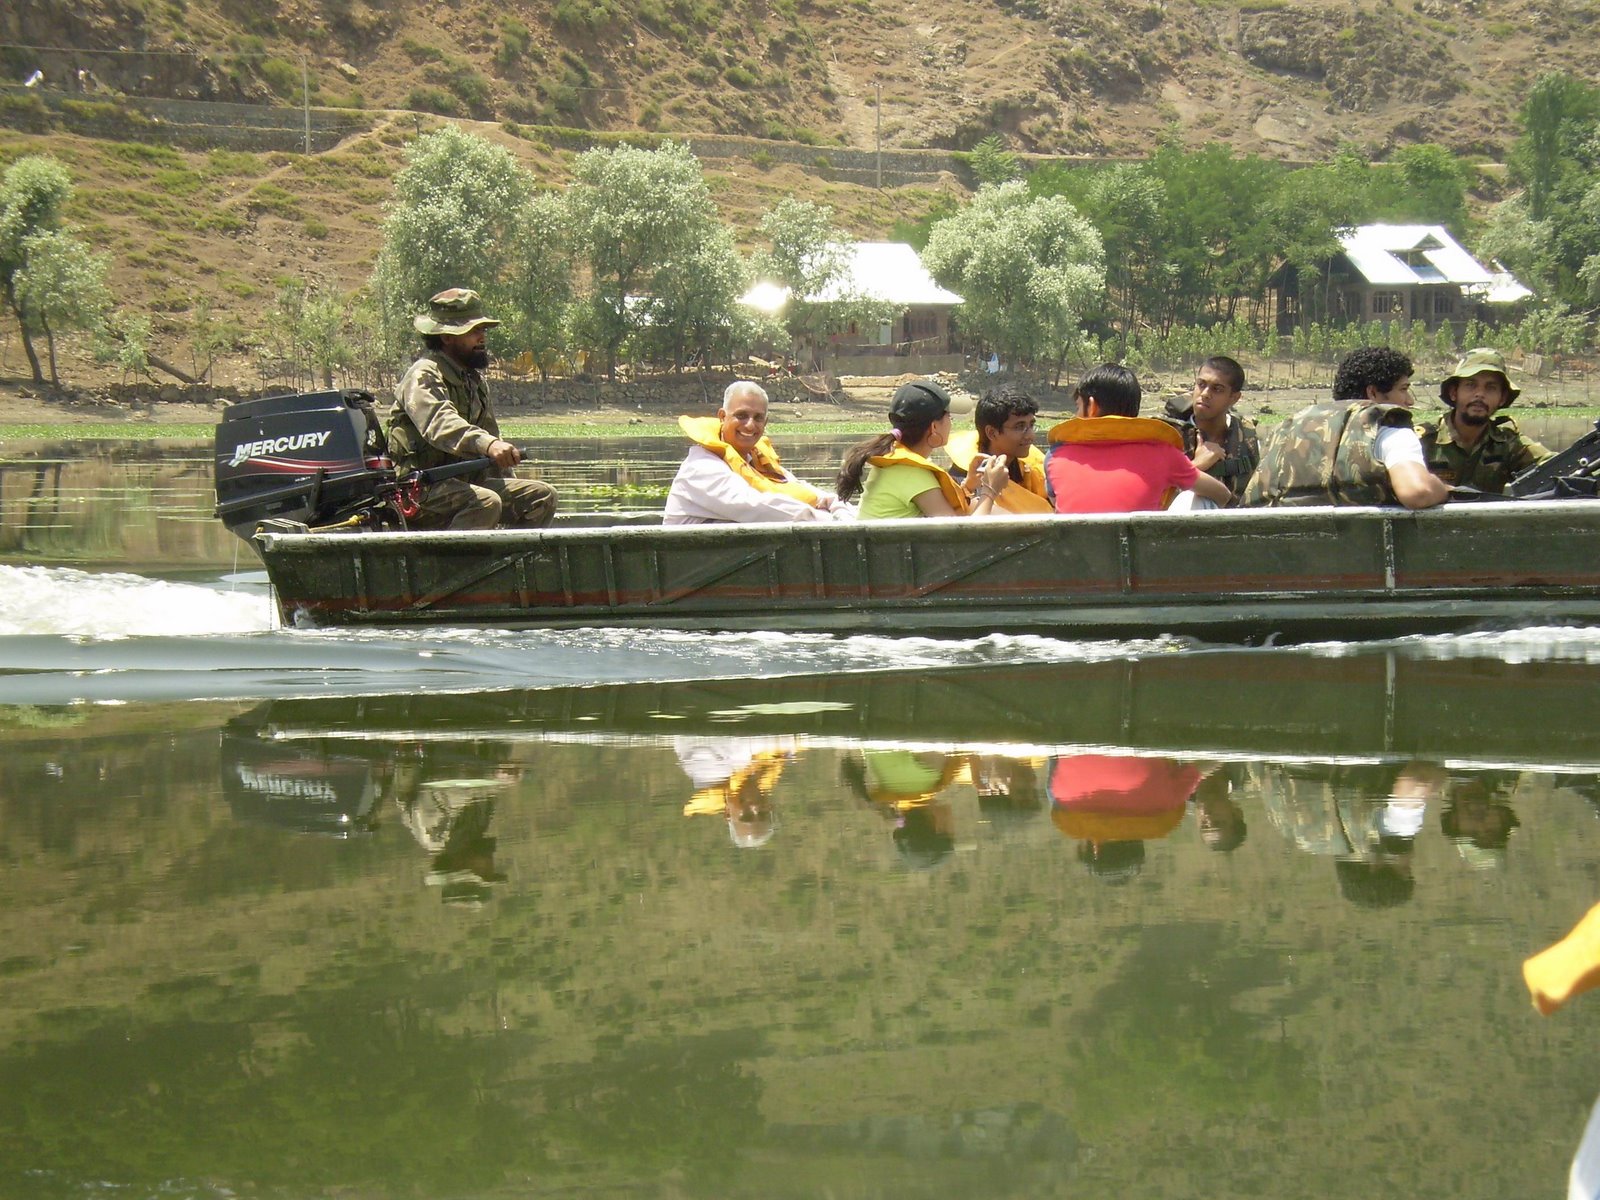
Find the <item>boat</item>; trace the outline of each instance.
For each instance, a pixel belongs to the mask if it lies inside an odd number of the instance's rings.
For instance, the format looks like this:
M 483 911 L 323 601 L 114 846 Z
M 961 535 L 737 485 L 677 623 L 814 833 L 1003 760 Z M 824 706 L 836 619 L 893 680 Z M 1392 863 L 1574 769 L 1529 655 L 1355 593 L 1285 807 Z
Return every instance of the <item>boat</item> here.
M 285 623 L 307 627 L 451 625 L 513 629 L 612 626 L 673 630 L 974 635 L 997 631 L 1124 637 L 1161 633 L 1234 643 L 1333 637 L 1350 640 L 1463 629 L 1600 623 L 1600 505 L 1580 498 L 1448 505 L 1426 511 L 1365 507 L 1254 509 L 1216 512 L 663 527 L 655 514 L 578 514 L 540 530 L 419 532 L 396 528 L 407 490 L 375 456 L 360 403 L 322 393 L 329 424 L 308 433 L 304 396 L 253 401 L 217 428 L 219 515 L 252 541 L 265 565 Z M 332 451 L 342 440 L 347 449 L 309 469 L 310 456 Z M 332 532 L 314 529 L 313 513 L 340 526 Z

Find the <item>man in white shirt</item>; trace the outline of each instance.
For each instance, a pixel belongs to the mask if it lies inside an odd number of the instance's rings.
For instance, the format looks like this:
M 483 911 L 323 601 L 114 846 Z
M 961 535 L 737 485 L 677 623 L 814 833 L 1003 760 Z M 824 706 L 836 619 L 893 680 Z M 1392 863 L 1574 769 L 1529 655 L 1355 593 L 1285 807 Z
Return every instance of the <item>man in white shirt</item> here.
M 781 466 L 776 452 L 766 435 L 768 400 L 765 390 L 751 381 L 737 381 L 728 387 L 715 417 L 679 417 L 679 425 L 693 443 L 671 485 L 663 516 L 663 525 L 717 523 L 784 522 L 852 519 L 855 511 L 831 493 L 812 488 Z

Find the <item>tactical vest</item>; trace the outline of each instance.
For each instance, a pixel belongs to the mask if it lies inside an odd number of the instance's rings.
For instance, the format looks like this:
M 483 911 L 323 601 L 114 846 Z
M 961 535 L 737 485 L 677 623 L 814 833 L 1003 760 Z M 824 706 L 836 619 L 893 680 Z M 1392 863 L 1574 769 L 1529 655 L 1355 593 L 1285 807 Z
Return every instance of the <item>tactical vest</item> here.
M 1418 430 L 1429 471 L 1448 485 L 1471 487 L 1485 492 L 1502 493 L 1509 481 L 1548 453 L 1544 447 L 1523 437 L 1510 415 L 1496 414 L 1491 419 L 1476 444 L 1468 450 L 1456 443 L 1444 418 L 1427 423 Z
M 1375 455 L 1376 434 L 1387 426 L 1411 426 L 1410 411 L 1402 406 L 1351 401 L 1331 401 L 1311 406 L 1269 432 L 1255 476 L 1247 490 L 1244 503 L 1249 506 L 1390 505 L 1398 503 L 1388 480 L 1387 472 Z
M 430 353 L 422 355 L 412 365 L 395 389 L 396 400 L 389 413 L 388 444 L 397 472 L 404 474 L 412 470 L 429 469 L 460 460 L 459 456 L 448 454 L 426 441 L 405 409 L 404 399 L 418 374 L 430 370 L 437 375 L 455 409 L 463 420 L 498 438 L 499 429 L 490 407 L 487 386 L 478 372 L 466 373 Z

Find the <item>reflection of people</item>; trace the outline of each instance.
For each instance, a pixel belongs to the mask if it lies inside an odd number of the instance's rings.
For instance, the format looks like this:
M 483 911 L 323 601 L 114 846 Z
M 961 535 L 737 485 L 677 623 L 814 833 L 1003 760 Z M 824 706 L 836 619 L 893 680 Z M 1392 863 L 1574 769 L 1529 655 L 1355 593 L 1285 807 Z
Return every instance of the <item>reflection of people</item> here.
M 778 827 L 771 797 L 782 771 L 792 757 L 793 739 L 677 737 L 672 742 L 680 764 L 696 790 L 683 809 L 684 815 L 723 815 L 726 819 L 731 842 L 741 848 L 756 848 L 770 839 Z
M 783 467 L 766 433 L 769 403 L 766 391 L 751 381 L 737 381 L 727 387 L 716 417 L 680 417 L 678 423 L 693 444 L 673 479 L 662 518 L 665 525 L 685 524 L 809 521 L 850 518 L 854 511 L 830 493 L 810 487 Z
M 858 756 L 846 756 L 841 765 L 842 778 L 852 791 L 894 822 L 893 843 L 907 864 L 918 868 L 931 867 L 943 861 L 954 849 L 954 816 L 949 804 L 936 797 L 966 771 L 967 763 L 964 756 L 932 752 L 890 751 L 864 751 Z
M 1244 843 L 1247 832 L 1247 825 L 1242 809 L 1233 795 L 1234 772 L 1224 768 L 1209 775 L 1197 787 L 1192 798 L 1196 820 L 1202 841 L 1213 851 L 1230 852 Z
M 423 337 L 424 350 L 399 382 L 389 417 L 388 442 L 398 471 L 436 468 L 454 462 L 487 457 L 494 465 L 472 476 L 441 480 L 428 487 L 413 525 L 419 529 L 480 529 L 498 526 L 537 527 L 549 524 L 556 511 L 556 491 L 544 482 L 513 477 L 512 470 L 523 456 L 516 446 L 501 437 L 482 371 L 489 363 L 484 331 L 500 322 L 485 315 L 477 292 L 455 287 L 432 296 L 427 313 L 415 317 L 414 326 Z
M 987 755 L 970 759 L 970 774 L 978 799 L 979 810 L 983 817 L 991 822 L 1027 819 L 1038 815 L 1044 806 L 1034 766 L 1042 765 L 1043 761 L 999 755 Z
M 426 883 L 440 888 L 443 902 L 479 905 L 491 898 L 491 885 L 505 881 L 506 876 L 494 867 L 496 840 L 488 835 L 496 801 L 514 779 L 515 768 L 503 766 L 487 777 L 446 777 L 440 772 L 462 764 L 435 763 L 426 751 L 397 765 L 395 776 L 395 799 L 401 814 L 401 821 L 420 846 L 433 855 Z
M 1141 872 L 1145 854 L 1145 840 L 1164 838 L 1182 821 L 1187 801 L 1203 777 L 1200 768 L 1164 758 L 1089 754 L 1058 757 L 1051 767 L 1049 789 L 1053 804 L 1052 819 L 1060 831 L 1078 841 L 1078 855 L 1092 873 L 1110 882 L 1124 882 Z
M 1500 865 L 1511 834 L 1521 824 L 1507 799 L 1515 787 L 1515 778 L 1490 772 L 1477 774 L 1458 784 L 1453 781 L 1448 788 L 1440 819 L 1440 831 L 1455 844 L 1458 853 L 1468 865 L 1477 868 L 1488 868 Z
M 1366 907 L 1392 907 L 1410 899 L 1415 888 L 1412 866 L 1415 839 L 1424 825 L 1427 801 L 1441 793 L 1446 775 L 1436 764 L 1413 762 L 1391 775 L 1392 768 L 1283 766 L 1267 769 L 1261 786 L 1263 804 L 1275 826 L 1307 853 L 1334 857 L 1336 879 L 1344 899 Z

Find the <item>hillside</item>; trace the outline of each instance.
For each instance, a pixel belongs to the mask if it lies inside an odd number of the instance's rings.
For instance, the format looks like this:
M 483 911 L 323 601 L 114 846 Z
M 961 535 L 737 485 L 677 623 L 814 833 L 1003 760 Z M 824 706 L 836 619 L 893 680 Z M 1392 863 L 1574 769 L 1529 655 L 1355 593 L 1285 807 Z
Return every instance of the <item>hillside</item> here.
M 706 163 L 714 198 L 741 238 L 778 198 L 797 194 L 834 206 L 839 223 L 858 236 L 885 236 L 897 218 L 917 218 L 963 190 L 952 174 L 878 191 L 828 164 L 845 149 L 964 148 L 997 131 L 1013 149 L 1052 154 L 1138 156 L 1164 135 L 1295 161 L 1319 160 L 1345 140 L 1380 158 L 1396 145 L 1427 139 L 1494 162 L 1506 153 L 1524 90 L 1545 69 L 1600 74 L 1600 0 L 1383 0 L 1354 4 L 1309 0 L 817 0 L 736 0 L 563 0 L 490 6 L 473 0 L 292 0 L 263 4 L 185 0 L 20 0 L 0 11 L 0 74 L 14 83 L 42 70 L 43 84 L 115 114 L 120 96 L 276 104 L 286 127 L 298 121 L 303 61 L 312 104 L 348 112 L 352 130 L 313 155 L 172 145 L 157 136 L 102 140 L 8 119 L 0 129 L 0 165 L 24 153 L 51 152 L 69 164 L 80 187 L 72 219 L 113 260 L 112 285 L 125 304 L 152 313 L 159 352 L 184 367 L 199 298 L 219 317 L 253 330 L 283 283 L 297 280 L 350 291 L 367 278 L 391 178 L 410 139 L 449 118 L 507 146 L 543 180 L 559 185 L 577 151 L 520 128 L 539 123 L 617 133 L 738 134 L 790 142 L 794 163 L 734 158 Z M 10 331 L 0 346 L 0 375 L 17 375 L 22 356 Z M 221 378 L 250 378 L 249 361 L 218 362 Z

